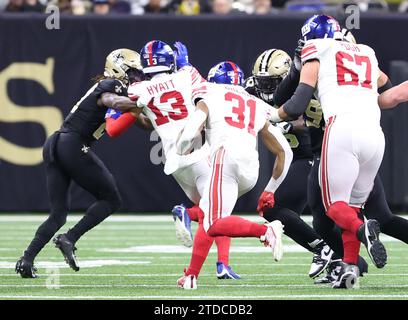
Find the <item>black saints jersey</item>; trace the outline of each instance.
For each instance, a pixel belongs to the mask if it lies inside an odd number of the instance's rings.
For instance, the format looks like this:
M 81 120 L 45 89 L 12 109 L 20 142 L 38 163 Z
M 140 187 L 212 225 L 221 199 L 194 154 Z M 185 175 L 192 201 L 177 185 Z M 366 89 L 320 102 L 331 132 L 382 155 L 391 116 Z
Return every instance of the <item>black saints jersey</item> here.
M 127 88 L 123 83 L 116 79 L 108 78 L 100 81 L 90 88 L 86 94 L 78 101 L 64 121 L 62 128 L 68 131 L 78 132 L 85 141 L 91 141 L 99 139 L 105 133 L 105 115 L 107 108 L 96 104 L 101 95 L 106 92 L 114 93 L 121 96 L 127 96 Z
M 322 142 L 324 133 L 325 123 L 323 116 L 322 108 L 321 108 L 320 104 L 316 99 L 312 99 L 309 104 L 303 116 L 307 127 L 308 127 L 310 134 L 312 152 L 316 155 L 320 155 L 321 151 Z
M 284 135 L 292 149 L 293 155 L 293 160 L 299 159 L 312 158 L 311 139 L 308 131 L 305 127 L 305 130 L 293 130 L 288 133 Z M 253 80 L 253 77 L 249 77 L 244 83 L 245 89 L 247 92 L 263 100 L 274 107 L 274 101 L 267 101 L 258 95 L 255 89 L 255 84 Z

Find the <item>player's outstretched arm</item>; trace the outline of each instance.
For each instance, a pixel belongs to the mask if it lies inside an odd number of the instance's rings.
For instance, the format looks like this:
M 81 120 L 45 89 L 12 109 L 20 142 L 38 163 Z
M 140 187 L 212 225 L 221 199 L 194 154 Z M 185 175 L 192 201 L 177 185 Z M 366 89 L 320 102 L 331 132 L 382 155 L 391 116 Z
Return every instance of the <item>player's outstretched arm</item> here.
M 263 215 L 263 211 L 268 208 L 272 208 L 274 205 L 274 194 L 279 186 L 285 178 L 286 176 L 293 158 L 293 153 L 289 144 L 279 128 L 277 128 L 266 121 L 265 127 L 260 132 L 261 138 L 266 146 L 276 157 L 271 178 L 260 197 L 258 203 L 257 210 L 262 217 Z
M 379 106 L 383 109 L 388 109 L 393 108 L 399 104 L 404 102 L 408 102 L 408 81 L 406 81 L 384 92 L 380 95 L 378 100 Z
M 176 146 L 177 153 L 181 155 L 185 154 L 189 152 L 193 144 L 195 137 L 200 134 L 203 126 L 207 118 L 208 114 L 208 108 L 204 101 L 198 101 L 195 112 L 191 116 L 185 126 L 181 133 L 180 137 L 177 139 Z
M 284 120 L 289 120 L 296 119 L 304 113 L 309 103 L 313 96 L 315 89 L 317 83 L 320 64 L 318 60 L 313 60 L 306 62 L 302 68 L 300 77 L 300 81 L 298 86 L 293 96 L 282 106 L 278 109 L 271 109 L 270 116 L 269 120 L 275 123 L 280 122 Z
M 121 112 L 134 111 L 137 113 L 136 103 L 127 97 L 123 96 L 119 96 L 113 93 L 108 92 L 104 92 L 106 93 L 103 93 L 98 101 L 98 105 L 110 108 L 121 111 Z M 138 110 L 139 114 L 142 110 Z
M 260 135 L 263 142 L 270 152 L 272 152 L 276 157 L 271 179 L 265 189 L 265 191 L 272 192 L 274 193 L 286 176 L 293 158 L 293 153 L 289 144 L 287 140 L 282 133 L 280 129 L 275 127 L 268 122 L 267 121 L 264 127 L 260 132 Z
M 105 130 L 109 137 L 114 138 L 119 136 L 126 131 L 135 123 L 137 116 L 134 114 L 129 112 L 123 113 L 117 110 L 109 108 L 105 115 L 105 119 L 106 125 Z

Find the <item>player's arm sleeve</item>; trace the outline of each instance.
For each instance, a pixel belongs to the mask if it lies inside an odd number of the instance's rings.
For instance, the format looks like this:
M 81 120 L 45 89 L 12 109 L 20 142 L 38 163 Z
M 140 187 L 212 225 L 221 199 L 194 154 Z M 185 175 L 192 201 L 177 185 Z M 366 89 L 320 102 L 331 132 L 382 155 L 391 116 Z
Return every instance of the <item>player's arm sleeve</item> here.
M 272 153 L 276 155 L 272 176 L 265 188 L 265 192 L 271 192 L 275 193 L 278 188 L 287 175 L 290 166 L 293 158 L 293 153 L 288 142 L 284 136 L 279 129 L 272 125 L 267 123 L 261 131 L 261 137 L 263 141 L 266 146 Z
M 290 99 L 294 93 L 299 83 L 300 77 L 300 73 L 295 67 L 293 63 L 291 66 L 288 74 L 282 81 L 278 86 L 274 94 L 274 100 L 275 104 L 280 106 L 282 105 Z
M 299 84 L 294 93 L 292 97 L 283 105 L 283 109 L 286 114 L 292 119 L 296 119 L 303 114 L 306 110 L 308 105 L 314 94 L 315 88 L 307 84 L 303 83 L 299 83 Z
M 378 88 L 378 93 L 381 94 L 387 90 L 391 89 L 393 85 L 392 84 L 388 76 L 383 72 L 379 69 Z
M 112 109 L 108 109 L 108 111 L 105 116 L 106 127 L 105 129 L 108 135 L 113 138 L 119 136 L 128 129 L 135 123 L 136 119 L 136 115 L 130 112 L 122 113 L 116 110 Z
M 201 129 L 205 122 L 208 114 L 208 110 L 205 103 L 200 103 L 194 113 L 190 117 L 181 133 L 180 137 L 177 139 L 176 146 L 177 153 L 181 155 L 186 154 L 191 148 L 194 140 L 197 135 L 201 133 Z

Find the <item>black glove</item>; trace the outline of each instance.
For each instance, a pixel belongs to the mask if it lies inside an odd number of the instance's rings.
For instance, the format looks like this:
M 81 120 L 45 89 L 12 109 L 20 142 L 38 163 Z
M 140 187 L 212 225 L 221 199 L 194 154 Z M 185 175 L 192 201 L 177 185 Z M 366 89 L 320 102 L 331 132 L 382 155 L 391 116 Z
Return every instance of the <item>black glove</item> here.
M 305 44 L 305 41 L 301 39 L 299 40 L 298 41 L 298 45 L 296 49 L 295 48 L 294 60 L 293 58 L 293 63 L 297 71 L 300 72 L 302 66 L 301 59 L 301 53 L 303 48 Z

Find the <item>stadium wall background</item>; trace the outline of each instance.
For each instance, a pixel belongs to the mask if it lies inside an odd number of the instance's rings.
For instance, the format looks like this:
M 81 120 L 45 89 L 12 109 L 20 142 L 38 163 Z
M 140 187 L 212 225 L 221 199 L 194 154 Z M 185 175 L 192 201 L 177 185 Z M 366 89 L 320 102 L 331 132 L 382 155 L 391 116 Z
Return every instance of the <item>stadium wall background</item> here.
M 213 64 L 228 59 L 238 63 L 248 76 L 255 58 L 265 49 L 277 47 L 292 53 L 299 37 L 299 30 L 307 15 L 280 15 L 276 17 L 235 16 L 225 17 L 204 16 L 194 17 L 147 16 L 135 17 L 122 16 L 98 17 L 61 17 L 60 30 L 46 30 L 44 15 L 2 14 L 0 18 L 0 212 L 48 211 L 48 202 L 42 163 L 41 147 L 46 137 L 56 130 L 77 100 L 89 89 L 92 76 L 102 73 L 105 56 L 115 48 L 128 47 L 139 51 L 143 44 L 152 39 L 160 39 L 170 43 L 179 40 L 185 43 L 189 49 L 191 62 L 205 75 Z M 176 203 L 189 201 L 173 179 L 164 175 L 160 161 L 162 157 L 157 135 L 133 128 L 115 141 L 105 137 L 94 148 L 116 177 L 124 200 L 122 211 L 138 211 L 149 212 L 168 211 Z M 408 79 L 408 67 L 406 62 L 395 62 L 395 60 L 408 60 L 408 43 L 407 39 L 408 15 L 371 15 L 361 17 L 361 29 L 353 31 L 359 42 L 365 43 L 375 48 L 382 69 L 391 74 L 394 84 Z M 388 199 L 394 210 L 408 210 L 408 106 L 401 106 L 397 110 L 383 112 L 383 126 L 387 141 L 386 153 L 381 171 Z M 236 209 L 242 212 L 254 212 L 258 197 L 270 176 L 273 159 L 261 146 L 260 151 L 261 165 L 259 182 L 253 191 L 239 200 Z M 72 186 L 72 211 L 82 211 L 92 201 L 91 196 L 76 186 Z M 343 21 L 345 17 L 336 17 Z

